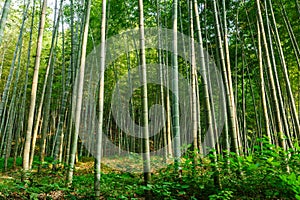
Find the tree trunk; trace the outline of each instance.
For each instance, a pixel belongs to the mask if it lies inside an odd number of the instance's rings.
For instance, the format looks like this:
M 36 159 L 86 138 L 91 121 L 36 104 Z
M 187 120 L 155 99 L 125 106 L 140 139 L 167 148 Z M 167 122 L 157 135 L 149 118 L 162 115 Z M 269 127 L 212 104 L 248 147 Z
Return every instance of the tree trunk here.
M 86 51 L 88 35 L 89 22 L 91 5 L 91 0 L 86 1 L 86 5 L 85 9 L 86 11 L 85 20 L 85 25 L 83 31 L 83 40 L 81 48 L 82 49 L 81 54 L 80 67 L 78 77 L 78 87 L 74 89 L 77 89 L 77 93 L 76 98 L 77 96 L 75 115 L 75 132 L 72 141 L 70 157 L 70 163 L 67 180 L 69 186 L 70 185 L 72 184 L 73 175 L 75 164 L 75 160 L 77 149 L 78 138 L 80 125 L 80 118 L 81 114 L 82 98 L 83 91 L 84 77 L 85 65 L 86 55 Z
M 39 29 L 37 45 L 36 54 L 35 64 L 33 80 L 31 92 L 31 97 L 29 113 L 27 129 L 25 143 L 23 155 L 23 168 L 25 171 L 29 170 L 29 160 L 31 143 L 32 129 L 33 128 L 34 116 L 36 101 L 38 78 L 40 63 L 42 47 L 44 28 L 45 24 L 46 12 L 47 4 L 47 0 L 44 0 L 43 3 L 41 14 Z
M 104 80 L 105 64 L 106 48 L 105 44 L 106 40 L 106 0 L 102 0 L 102 11 L 101 32 L 101 41 L 100 64 L 100 68 L 99 99 L 99 111 L 98 128 L 96 138 L 96 151 L 94 173 L 94 185 L 95 195 L 98 199 L 100 196 L 100 189 L 101 167 L 102 145 L 103 124 L 104 100 Z
M 177 36 L 178 28 L 177 30 L 178 12 L 178 0 L 173 0 L 173 36 L 172 40 L 173 46 L 172 52 L 173 50 L 172 57 L 172 64 L 173 70 L 172 79 L 173 96 L 172 101 L 173 99 L 172 106 L 172 126 L 174 138 L 173 137 L 174 145 L 174 153 L 175 169 L 178 173 L 179 177 L 181 177 L 181 169 L 180 165 L 181 151 L 180 129 L 179 112 L 179 98 L 178 77 L 178 46 L 177 42 L 178 42 Z
M 3 36 L 6 23 L 8 14 L 10 8 L 11 0 L 6 0 L 4 6 L 2 10 L 2 14 L 0 24 L 0 43 L 1 45 L 2 41 Z
M 144 25 L 144 15 L 143 0 L 139 0 L 139 16 L 140 38 L 140 60 L 141 76 L 142 94 L 142 98 L 143 112 L 142 110 L 143 125 L 144 125 L 143 130 L 144 130 L 142 139 L 143 153 L 143 163 L 144 177 L 144 181 L 145 185 L 149 184 L 151 180 L 150 156 L 149 135 L 148 114 L 148 105 L 147 78 L 147 72 L 146 63 L 145 46 Z M 151 195 L 149 190 L 147 190 L 146 193 L 146 199 L 151 199 Z

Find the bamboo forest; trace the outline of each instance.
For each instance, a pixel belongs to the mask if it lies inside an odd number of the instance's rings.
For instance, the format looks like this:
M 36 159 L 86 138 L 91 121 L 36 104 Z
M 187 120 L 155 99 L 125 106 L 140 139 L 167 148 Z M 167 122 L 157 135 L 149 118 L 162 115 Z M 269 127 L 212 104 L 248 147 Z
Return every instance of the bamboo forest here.
M 300 199 L 300 2 L 295 0 L 78 0 L 0 0 L 1 9 L 0 30 L 0 199 L 155 199 L 159 200 L 168 199 L 190 200 L 205 199 Z

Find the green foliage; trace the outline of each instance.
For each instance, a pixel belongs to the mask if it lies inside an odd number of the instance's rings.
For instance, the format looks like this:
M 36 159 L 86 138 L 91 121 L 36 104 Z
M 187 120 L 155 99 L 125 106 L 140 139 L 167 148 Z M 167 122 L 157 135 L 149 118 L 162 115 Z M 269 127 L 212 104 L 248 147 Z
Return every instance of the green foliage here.
M 233 197 L 232 193 L 233 193 L 232 191 L 224 190 L 221 191 L 216 194 L 208 196 L 210 197 L 208 198 L 211 200 L 220 200 L 218 199 L 224 200 L 228 200 L 232 198 Z
M 174 165 L 170 164 L 165 168 L 154 173 L 151 184 L 144 185 L 140 174 L 122 173 L 105 170 L 105 173 L 101 173 L 101 195 L 106 199 L 138 199 L 144 196 L 145 191 L 150 191 L 154 199 L 206 199 L 215 200 L 220 199 L 224 200 L 229 199 L 300 199 L 300 167 L 299 146 L 295 144 L 295 150 L 291 150 L 286 152 L 279 148 L 269 144 L 267 139 L 257 140 L 260 145 L 254 146 L 254 151 L 250 155 L 244 156 L 238 156 L 234 153 L 231 153 L 228 159 L 218 154 L 218 161 L 217 165 L 211 162 L 209 158 L 201 158 L 192 152 L 187 152 L 181 161 L 182 175 L 179 179 L 177 172 L 174 171 Z M 34 172 L 26 175 L 29 179 L 23 180 L 21 171 L 1 175 L 4 177 L 8 176 L 11 178 L 0 179 L 0 196 L 7 198 L 16 198 L 16 190 L 25 199 L 39 199 L 43 194 L 50 197 L 54 193 L 59 193 L 67 199 L 89 198 L 93 198 L 93 193 L 92 191 L 94 178 L 92 173 L 84 173 L 84 171 L 76 171 L 75 174 L 72 187 L 68 188 L 65 184 L 64 174 L 60 172 L 43 171 L 41 174 Z M 216 174 L 219 176 L 221 188 L 216 187 L 215 180 Z M 194 161 L 194 156 L 199 157 L 199 162 L 195 166 Z M 88 163 L 93 163 L 90 159 L 82 158 L 81 160 Z M 51 158 L 45 159 L 51 162 Z M 21 160 L 17 160 L 18 166 Z
M 193 197 L 197 199 L 237 199 L 235 198 L 247 199 L 251 198 L 256 199 L 276 199 L 299 198 L 300 186 L 300 179 L 298 175 L 299 171 L 299 152 L 286 153 L 281 149 L 267 143 L 266 139 L 259 141 L 263 143 L 263 150 L 254 152 L 248 156 L 237 156 L 232 152 L 229 158 L 229 170 L 227 170 L 228 161 L 220 155 L 217 167 L 219 167 L 218 172 L 221 182 L 222 188 L 218 189 L 215 185 L 214 181 L 215 171 L 213 171 L 215 164 L 203 159 L 197 166 L 193 166 L 193 158 L 184 158 L 182 164 L 183 173 L 181 178 L 178 178 L 176 173 L 172 170 L 173 166 L 169 166 L 169 168 L 162 170 L 158 175 L 154 177 L 153 184 L 147 187 L 152 190 L 154 196 L 158 199 L 189 199 Z M 291 170 L 289 175 L 287 169 Z M 290 157 L 286 160 L 289 153 Z
M 13 166 L 13 162 L 14 158 L 8 158 L 8 169 L 11 169 Z M 22 158 L 20 157 L 19 156 L 16 160 L 16 166 L 22 166 Z M 3 169 L 4 167 L 4 158 L 0 158 L 0 169 Z
M 281 175 L 280 177 L 283 182 L 291 188 L 292 188 L 293 192 L 295 192 L 295 195 L 296 199 L 300 199 L 300 178 L 299 174 L 297 174 L 293 172 L 291 174 L 285 175 Z

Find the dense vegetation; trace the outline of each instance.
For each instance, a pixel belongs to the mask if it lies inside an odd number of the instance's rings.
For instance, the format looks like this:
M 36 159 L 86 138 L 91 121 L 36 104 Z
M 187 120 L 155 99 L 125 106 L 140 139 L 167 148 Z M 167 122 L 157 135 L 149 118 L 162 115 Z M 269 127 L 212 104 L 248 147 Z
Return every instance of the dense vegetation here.
M 219 163 L 221 170 L 217 172 L 210 170 L 214 167 L 208 158 L 203 160 L 196 166 L 192 165 L 193 160 L 188 156 L 183 156 L 182 162 L 183 176 L 179 179 L 176 173 L 174 173 L 174 166 L 170 165 L 163 169 L 154 172 L 152 183 L 144 187 L 140 173 L 126 173 L 118 171 L 105 165 L 102 166 L 101 185 L 102 199 L 141 199 L 144 195 L 144 190 L 151 190 L 152 197 L 155 199 L 295 199 L 299 199 L 300 195 L 299 162 L 299 156 L 291 156 L 287 162 L 281 155 L 286 153 L 281 149 L 271 145 L 265 139 L 264 144 L 264 150 L 261 152 L 259 146 L 254 147 L 255 152 L 247 157 L 237 157 L 233 152 L 229 159 L 231 164 L 227 165 L 227 160 L 220 158 Z M 93 159 L 82 157 L 77 164 L 77 171 L 73 179 L 73 186 L 70 188 L 65 185 L 64 170 L 57 172 L 46 170 L 40 173 L 36 173 L 34 169 L 31 173 L 31 179 L 25 181 L 21 180 L 24 175 L 22 171 L 11 171 L 3 174 L 1 178 L 1 197 L 15 199 L 19 198 L 42 199 L 48 198 L 59 199 L 89 199 L 95 197 L 91 192 L 91 188 L 93 184 Z M 222 187 L 217 189 L 214 185 L 214 178 L 216 172 L 220 177 Z M 46 168 L 51 166 L 53 160 L 48 159 Z M 115 166 L 125 160 L 116 159 Z M 292 154 L 297 154 L 300 149 L 298 146 L 296 152 L 288 152 Z M 21 161 L 19 158 L 16 165 L 21 166 Z M 289 165 L 290 171 L 286 172 Z
M 300 160 L 299 155 L 300 117 L 300 48 L 300 5 L 298 0 L 265 0 L 261 1 L 239 0 L 188 0 L 184 1 L 172 0 L 129 1 L 105 0 L 68 1 L 26 0 L 22 1 L 0 0 L 2 7 L 0 23 L 0 169 L 0 198 L 7 199 L 172 199 L 300 199 Z

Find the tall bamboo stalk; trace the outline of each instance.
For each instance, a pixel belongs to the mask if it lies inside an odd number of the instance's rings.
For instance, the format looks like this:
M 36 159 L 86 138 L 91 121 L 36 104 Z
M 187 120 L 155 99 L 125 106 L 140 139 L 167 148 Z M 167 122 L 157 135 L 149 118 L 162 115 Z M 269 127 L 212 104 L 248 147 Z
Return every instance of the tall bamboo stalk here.
M 77 149 L 78 138 L 80 125 L 80 120 L 82 101 L 83 90 L 84 78 L 85 65 L 86 57 L 86 51 L 88 35 L 89 25 L 90 14 L 91 4 L 91 0 L 86 1 L 85 12 L 85 23 L 83 31 L 83 39 L 81 49 L 82 49 L 81 53 L 80 66 L 78 77 L 78 84 L 76 96 L 77 102 L 76 100 L 75 121 L 75 130 L 72 141 L 70 157 L 70 164 L 67 179 L 68 185 L 71 185 L 72 183 L 73 176 L 75 164 L 75 160 Z
M 34 119 L 34 115 L 36 102 L 37 89 L 38 81 L 38 77 L 40 65 L 41 56 L 42 48 L 43 36 L 45 23 L 46 13 L 47 4 L 47 0 L 44 0 L 41 13 L 39 29 L 37 45 L 35 63 L 34 73 L 31 92 L 31 97 L 29 113 L 27 128 L 25 143 L 23 155 L 23 167 L 24 171 L 29 170 L 29 165 L 30 149 L 31 145 L 32 131 Z
M 102 143 L 103 125 L 104 103 L 104 78 L 105 64 L 106 48 L 105 44 L 106 38 L 106 0 L 102 0 L 102 11 L 101 32 L 101 47 L 100 54 L 100 73 L 99 94 L 99 101 L 98 99 L 99 105 L 99 116 L 98 131 L 96 137 L 96 146 L 95 167 L 94 184 L 94 188 L 96 197 L 100 197 L 100 181 L 101 175 L 100 173 L 101 169 Z

